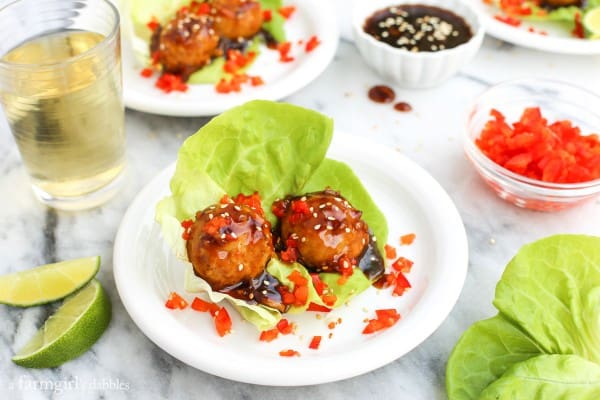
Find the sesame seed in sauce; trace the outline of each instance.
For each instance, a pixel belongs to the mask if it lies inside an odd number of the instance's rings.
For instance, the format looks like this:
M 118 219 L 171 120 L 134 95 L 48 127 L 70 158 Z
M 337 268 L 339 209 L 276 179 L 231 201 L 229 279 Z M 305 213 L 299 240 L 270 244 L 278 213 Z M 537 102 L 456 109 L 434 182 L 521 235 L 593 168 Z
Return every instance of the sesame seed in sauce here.
M 378 40 L 397 48 L 415 52 L 431 52 L 456 47 L 470 40 L 473 35 L 471 28 L 463 18 L 451 11 L 439 7 L 414 4 L 408 4 L 379 10 L 367 19 L 364 25 L 364 31 Z
M 321 225 L 319 224 L 317 224 L 313 227 L 315 228 L 313 229 L 318 231 L 321 227 Z
M 244 269 L 244 266 L 241 262 L 238 266 L 238 270 L 241 271 Z

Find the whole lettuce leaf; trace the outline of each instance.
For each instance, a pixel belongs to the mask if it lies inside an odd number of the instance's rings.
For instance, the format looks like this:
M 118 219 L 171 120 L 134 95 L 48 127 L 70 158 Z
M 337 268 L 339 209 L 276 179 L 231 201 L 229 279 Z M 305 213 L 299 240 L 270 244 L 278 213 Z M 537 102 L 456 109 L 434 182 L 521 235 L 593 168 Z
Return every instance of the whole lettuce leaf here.
M 564 399 L 593 400 L 600 399 L 600 365 L 573 355 L 542 355 L 514 365 L 499 379 L 485 389 L 479 396 L 479 400 L 506 400 L 517 399 L 540 400 L 555 400 Z
M 524 246 L 508 264 L 496 288 L 494 305 L 501 312 L 498 316 L 475 324 L 464 333 L 452 353 L 448 362 L 446 374 L 446 386 L 450 400 L 523 398 L 530 399 L 578 398 L 595 399 L 599 397 L 587 397 L 589 392 L 596 394 L 598 390 L 597 381 L 571 397 L 551 397 L 550 393 L 568 390 L 575 366 L 593 364 L 600 367 L 600 238 L 581 235 L 557 235 Z M 585 362 L 567 360 L 562 358 L 539 357 L 529 365 L 527 359 L 544 354 L 580 356 Z M 525 388 L 521 384 L 525 381 L 538 388 Z M 483 398 L 484 388 L 489 385 L 493 386 Z M 538 395 L 538 390 L 549 397 Z
M 359 206 L 368 225 L 376 228 L 379 240 L 384 243 L 387 239 L 387 225 L 384 217 L 351 169 L 344 164 L 324 159 L 332 137 L 333 124 L 330 119 L 316 112 L 292 105 L 265 101 L 253 101 L 228 111 L 215 118 L 184 142 L 180 150 L 175 172 L 170 183 L 171 195 L 161 200 L 156 208 L 156 220 L 160 223 L 163 236 L 180 260 L 188 262 L 181 221 L 194 217 L 197 212 L 219 201 L 224 194 L 252 193 L 258 191 L 261 196 L 263 207 L 272 223 L 277 219 L 270 213 L 273 201 L 289 194 L 294 195 L 306 193 L 308 186 L 313 191 L 330 187 L 341 192 L 353 205 Z M 208 283 L 195 276 L 189 263 L 187 270 L 186 287 L 194 291 L 206 291 L 213 301 L 227 300 L 233 303 L 244 317 L 261 329 L 272 326 L 277 321 L 274 317 L 276 310 L 257 310 L 265 306 L 244 304 L 221 293 L 212 292 Z M 369 287 L 371 282 L 358 270 L 343 286 L 334 282 L 330 285 L 340 304 Z M 309 272 L 299 264 L 286 265 L 278 260 L 271 260 L 266 269 L 285 284 L 290 284 L 287 278 L 293 269 L 297 269 L 310 280 Z M 311 283 L 309 287 L 309 303 L 323 304 Z M 321 165 L 331 166 L 331 170 L 326 172 L 320 169 Z M 291 311 L 296 312 L 304 311 L 306 307 L 299 307 Z M 334 277 L 328 279 L 337 281 L 340 275 L 330 274 Z
M 572 235 L 562 235 L 548 238 L 523 247 L 509 263 L 496 288 L 494 306 L 506 317 L 534 339 L 545 352 L 551 354 L 575 354 L 600 364 L 600 239 L 595 237 Z

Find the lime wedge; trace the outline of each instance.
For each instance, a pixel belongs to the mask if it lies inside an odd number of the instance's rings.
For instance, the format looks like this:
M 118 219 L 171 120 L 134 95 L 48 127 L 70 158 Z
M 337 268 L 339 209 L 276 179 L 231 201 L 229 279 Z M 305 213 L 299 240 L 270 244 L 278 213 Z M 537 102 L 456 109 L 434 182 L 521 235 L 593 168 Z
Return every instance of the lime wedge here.
M 596 7 L 586 12 L 583 18 L 583 25 L 585 29 L 586 33 L 586 37 L 593 39 L 600 39 L 600 7 Z
M 55 367 L 79 356 L 88 350 L 101 336 L 109 324 L 111 317 L 111 304 L 109 299 L 98 281 L 92 280 L 88 285 L 72 296 L 65 300 L 62 306 L 46 321 L 44 325 L 26 345 L 12 358 L 13 362 L 20 366 L 32 368 L 44 368 Z
M 87 284 L 97 274 L 100 264 L 100 256 L 76 259 L 42 266 L 8 275 L 0 276 L 0 303 L 24 307 L 48 303 L 65 297 Z

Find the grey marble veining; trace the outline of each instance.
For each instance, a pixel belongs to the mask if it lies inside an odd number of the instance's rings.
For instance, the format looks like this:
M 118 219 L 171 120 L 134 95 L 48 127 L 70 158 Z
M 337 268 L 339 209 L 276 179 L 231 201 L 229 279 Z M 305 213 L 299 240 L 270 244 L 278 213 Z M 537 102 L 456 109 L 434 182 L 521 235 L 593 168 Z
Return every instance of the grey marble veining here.
M 42 370 L 23 369 L 11 363 L 10 357 L 35 331 L 52 310 L 52 306 L 23 310 L 0 306 L 0 399 L 212 399 L 356 399 L 389 398 L 419 400 L 444 399 L 444 369 L 449 353 L 462 332 L 473 322 L 495 314 L 491 302 L 495 286 L 505 265 L 521 245 L 550 234 L 571 232 L 600 235 L 600 201 L 593 201 L 572 210 L 552 214 L 538 213 L 519 209 L 499 199 L 482 183 L 463 155 L 461 138 L 466 111 L 475 96 L 488 86 L 503 80 L 531 76 L 541 76 L 565 79 L 600 93 L 599 57 L 562 56 L 528 50 L 487 39 L 476 59 L 460 73 L 441 87 L 419 91 L 397 89 L 398 98 L 412 104 L 414 111 L 406 114 L 396 112 L 389 106 L 376 105 L 366 99 L 366 89 L 383 81 L 364 64 L 351 42 L 342 41 L 335 60 L 320 78 L 286 100 L 293 103 L 316 109 L 334 118 L 337 130 L 362 136 L 401 152 L 428 170 L 453 198 L 465 223 L 470 247 L 469 273 L 459 300 L 450 316 L 431 337 L 407 355 L 386 366 L 361 376 L 338 382 L 309 387 L 287 388 L 265 387 L 228 381 L 194 369 L 173 358 L 150 342 L 131 320 L 119 299 L 112 274 L 112 245 L 122 216 L 137 192 L 157 173 L 172 162 L 182 141 L 206 122 L 204 118 L 168 118 L 127 110 L 129 176 L 126 187 L 113 201 L 98 209 L 77 213 L 49 211 L 33 198 L 14 143 L 3 120 L 0 128 L 0 273 L 6 273 L 57 260 L 96 254 L 102 255 L 102 267 L 98 277 L 110 295 L 114 307 L 112 324 L 99 342 L 85 355 L 58 368 Z M 87 385 L 87 390 L 47 390 L 35 386 L 45 381 Z

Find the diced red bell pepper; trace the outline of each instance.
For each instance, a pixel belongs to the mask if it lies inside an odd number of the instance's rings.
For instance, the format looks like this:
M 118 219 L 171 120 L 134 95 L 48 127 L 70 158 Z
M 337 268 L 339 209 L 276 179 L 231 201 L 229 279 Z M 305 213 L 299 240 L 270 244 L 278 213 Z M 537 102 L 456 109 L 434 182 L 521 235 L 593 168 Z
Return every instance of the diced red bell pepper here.
M 321 336 L 313 336 L 313 337 L 310 342 L 308 347 L 311 349 L 316 350 L 320 347 L 320 345 L 322 338 Z
M 217 331 L 218 335 L 222 337 L 231 332 L 232 326 L 232 322 L 230 317 L 227 311 L 224 307 L 221 307 L 214 316 L 215 327 Z
M 178 309 L 182 310 L 188 307 L 188 302 L 176 292 L 171 292 L 165 304 L 166 307 L 170 309 Z

